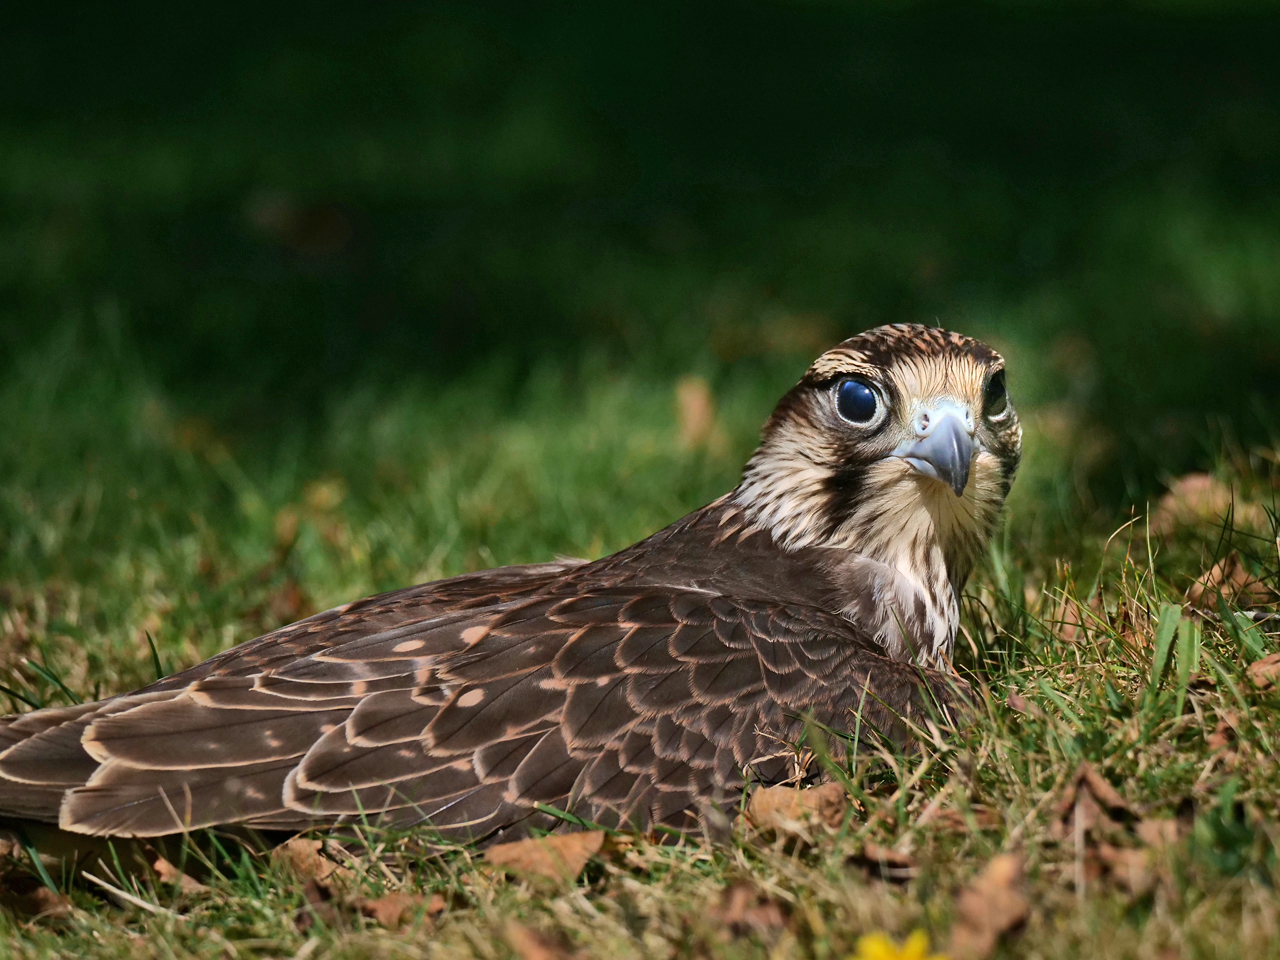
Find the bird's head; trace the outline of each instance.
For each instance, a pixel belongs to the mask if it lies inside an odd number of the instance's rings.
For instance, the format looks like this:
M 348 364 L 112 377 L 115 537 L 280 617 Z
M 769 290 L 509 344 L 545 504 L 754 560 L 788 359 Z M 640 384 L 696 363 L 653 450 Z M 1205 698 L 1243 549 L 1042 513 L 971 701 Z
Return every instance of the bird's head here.
M 1006 392 L 1003 357 L 987 346 L 963 335 L 917 325 L 890 325 L 866 331 L 823 354 L 780 402 L 765 427 L 761 446 L 749 462 L 734 499 L 785 548 L 834 547 L 899 568 L 917 569 L 933 554 L 941 557 L 951 584 L 957 592 L 988 543 L 1020 459 L 1021 426 Z

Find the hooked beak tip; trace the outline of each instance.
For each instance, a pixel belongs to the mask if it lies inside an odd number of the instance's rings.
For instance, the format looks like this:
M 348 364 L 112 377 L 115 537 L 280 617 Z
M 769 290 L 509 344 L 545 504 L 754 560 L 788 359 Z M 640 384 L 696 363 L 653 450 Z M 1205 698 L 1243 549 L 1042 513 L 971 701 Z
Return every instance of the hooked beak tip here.
M 917 472 L 948 485 L 957 497 L 962 497 L 969 478 L 973 446 L 973 440 L 964 424 L 955 416 L 947 416 L 939 422 L 927 436 L 913 442 L 898 454 Z

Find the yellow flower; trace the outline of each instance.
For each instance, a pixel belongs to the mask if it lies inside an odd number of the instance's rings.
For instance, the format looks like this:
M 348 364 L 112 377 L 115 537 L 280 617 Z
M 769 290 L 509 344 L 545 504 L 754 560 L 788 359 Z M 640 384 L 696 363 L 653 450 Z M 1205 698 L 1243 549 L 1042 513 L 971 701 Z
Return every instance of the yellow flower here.
M 900 947 L 884 933 L 873 933 L 860 938 L 857 945 L 857 953 L 848 960 L 948 960 L 944 955 L 928 953 L 928 939 L 923 930 L 915 930 Z

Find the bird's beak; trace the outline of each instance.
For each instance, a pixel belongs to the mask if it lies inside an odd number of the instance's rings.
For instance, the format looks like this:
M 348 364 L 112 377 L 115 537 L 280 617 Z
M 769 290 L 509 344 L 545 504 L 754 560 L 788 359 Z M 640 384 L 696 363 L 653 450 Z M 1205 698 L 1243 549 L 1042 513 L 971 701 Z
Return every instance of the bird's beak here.
M 894 451 L 894 455 L 903 459 L 917 472 L 948 485 L 957 497 L 962 496 L 968 481 L 973 450 L 973 438 L 966 411 L 950 404 L 945 404 L 921 412 L 914 420 L 915 438 L 905 441 Z

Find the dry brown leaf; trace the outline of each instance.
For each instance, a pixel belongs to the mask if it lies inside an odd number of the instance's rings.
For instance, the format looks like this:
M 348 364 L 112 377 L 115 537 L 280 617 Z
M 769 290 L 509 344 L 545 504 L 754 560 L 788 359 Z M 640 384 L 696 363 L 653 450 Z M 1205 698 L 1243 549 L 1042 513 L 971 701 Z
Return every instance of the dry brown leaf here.
M 753 933 L 762 937 L 767 937 L 784 928 L 788 921 L 787 913 L 781 905 L 747 882 L 737 882 L 725 889 L 718 905 L 710 911 L 710 919 L 721 927 L 726 939 L 736 939 Z
M 679 444 L 686 449 L 706 448 L 715 453 L 723 451 L 727 443 L 727 438 L 717 422 L 716 404 L 712 390 L 705 378 L 693 374 L 682 378 L 676 383 L 675 392 L 678 424 Z
M 8 878 L 0 891 L 0 906 L 25 921 L 42 920 L 60 920 L 69 917 L 74 909 L 69 899 L 59 892 L 49 888 L 33 877 Z
M 1228 748 L 1236 739 L 1236 730 L 1239 720 L 1238 714 L 1233 711 L 1225 711 L 1220 715 L 1213 732 L 1207 735 L 1206 742 L 1211 751 L 1217 752 Z
M 1009 708 L 1021 714 L 1037 719 L 1043 719 L 1046 715 L 1044 711 L 1038 704 L 1029 700 L 1019 693 L 1015 691 L 1009 693 L 1007 701 Z
M 306 904 L 295 916 L 295 925 L 300 932 L 305 932 L 318 922 L 331 927 L 335 925 L 338 918 L 338 904 L 335 900 L 333 888 L 326 883 L 310 878 L 304 882 L 303 893 Z
M 1012 854 L 1001 854 L 993 858 L 975 881 L 958 896 L 956 903 L 957 919 L 953 926 L 948 954 L 955 960 L 982 960 L 991 956 L 1002 935 L 1022 923 L 1028 915 L 1029 903 L 1023 891 L 1023 870 L 1020 858 Z
M 1096 628 L 1102 616 L 1102 607 L 1101 598 L 1095 594 L 1086 605 L 1070 595 L 1063 594 L 1055 603 L 1045 623 L 1053 628 L 1058 637 L 1065 642 L 1072 642 L 1083 637 L 1088 630 Z
M 581 951 L 572 953 L 554 939 L 532 928 L 513 920 L 509 920 L 504 927 L 503 933 L 508 945 L 520 960 L 570 960 L 586 955 Z
M 194 894 L 208 891 L 210 888 L 187 874 L 183 872 L 163 857 L 159 857 L 152 865 L 153 869 L 160 880 L 166 883 L 177 885 L 183 894 Z
M 1084 761 L 1078 769 L 1077 775 L 1080 783 L 1086 785 L 1101 804 L 1112 811 L 1129 811 L 1129 804 L 1110 782 L 1105 779 L 1090 763 Z
M 1139 821 L 1135 826 L 1135 832 L 1139 839 L 1149 847 L 1159 850 L 1176 844 L 1179 839 L 1179 828 L 1177 820 L 1172 818 L 1150 818 Z
M 841 784 L 833 782 L 814 787 L 800 788 L 782 786 L 760 787 L 750 794 L 744 816 L 757 831 L 783 837 L 809 838 L 809 827 L 820 823 L 829 829 L 838 829 L 843 823 L 849 804 L 847 793 Z
M 1180 839 L 1177 821 L 1171 818 L 1151 818 L 1137 821 L 1134 825 L 1134 833 L 1144 846 L 1138 848 L 1117 846 L 1107 843 L 1098 843 L 1092 852 L 1111 877 L 1120 883 L 1135 897 L 1143 896 L 1151 891 L 1168 869 L 1162 869 L 1161 854 Z
M 273 849 L 270 858 L 276 863 L 290 870 L 302 879 L 328 885 L 346 885 L 355 880 L 354 872 L 336 860 L 340 854 L 337 848 L 320 840 L 299 836 L 291 839 Z
M 852 857 L 850 861 L 871 870 L 873 876 L 878 876 L 882 879 L 897 882 L 905 882 L 917 877 L 918 871 L 915 859 L 908 853 L 867 840 L 858 854 Z
M 1188 590 L 1187 599 L 1191 606 L 1203 610 L 1216 610 L 1219 597 L 1231 602 L 1246 606 L 1257 606 L 1270 603 L 1275 600 L 1275 593 L 1270 587 L 1248 572 L 1238 553 L 1232 552 L 1218 562 L 1207 572 L 1194 582 Z
M 1140 897 L 1149 892 L 1156 885 L 1150 849 L 1124 848 L 1103 843 L 1097 845 L 1096 850 L 1099 860 L 1105 865 L 1112 876 L 1126 887 L 1133 896 Z
M 333 510 L 347 497 L 347 486 L 341 478 L 331 478 L 308 483 L 304 490 L 303 497 L 309 509 L 314 512 L 321 513 Z
M 1280 683 L 1280 653 L 1274 653 L 1249 665 L 1247 669 L 1247 674 L 1254 687 L 1260 690 L 1268 690 Z
M 681 445 L 688 448 L 700 446 L 707 439 L 714 425 L 715 411 L 715 401 L 709 385 L 704 378 L 692 375 L 683 377 L 676 383 L 675 392 Z
M 1087 761 L 1080 764 L 1055 808 L 1055 817 L 1051 831 L 1055 839 L 1061 840 L 1074 834 L 1075 830 L 1109 832 L 1118 828 L 1118 824 L 1111 818 L 1111 814 L 1119 815 L 1132 812 L 1130 806 L 1114 787 Z
M 1203 473 L 1192 473 L 1176 479 L 1159 501 L 1149 520 L 1149 530 L 1159 535 L 1168 535 L 1180 527 L 1190 527 L 1205 524 L 1219 526 L 1231 515 L 1235 527 L 1258 528 L 1266 526 L 1266 512 L 1259 504 L 1239 501 L 1230 487 L 1211 475 Z
M 295 506 L 287 505 L 279 510 L 274 519 L 274 531 L 277 549 L 283 553 L 291 549 L 297 538 L 299 530 L 300 518 L 298 511 Z
M 486 849 L 484 856 L 486 862 L 514 873 L 560 880 L 573 880 L 579 875 L 591 857 L 600 852 L 605 840 L 605 832 L 596 830 L 552 835 L 495 845 Z
M 1161 873 L 1155 854 L 1177 840 L 1177 826 L 1174 821 L 1160 818 L 1139 819 L 1132 807 L 1112 784 L 1087 761 L 1079 766 L 1055 809 L 1056 818 L 1052 826 L 1052 835 L 1059 840 L 1076 837 L 1078 862 L 1076 878 L 1077 887 L 1108 875 L 1135 896 L 1142 896 L 1152 889 Z M 1145 845 L 1137 849 L 1132 845 L 1135 835 Z
M 69 899 L 64 895 L 45 886 L 40 886 L 30 894 L 28 900 L 32 909 L 32 918 L 47 919 L 61 919 L 70 916 L 74 909 Z
M 981 831 L 996 829 L 1003 825 L 1003 817 L 996 811 L 986 806 L 975 804 L 969 808 L 968 814 L 956 808 L 940 809 L 929 822 L 939 829 L 954 832 L 968 832 L 974 827 Z
M 862 858 L 872 862 L 877 862 L 891 867 L 906 868 L 913 868 L 916 864 L 910 854 L 880 845 L 874 842 L 869 841 L 864 844 L 862 851 Z
M 387 930 L 398 930 L 428 900 L 423 895 L 394 892 L 376 898 L 357 898 L 352 905 L 364 916 L 371 919 Z M 443 898 L 438 894 L 434 894 L 425 912 L 430 916 L 443 910 L 444 904 Z M 439 909 L 433 909 L 439 901 Z

